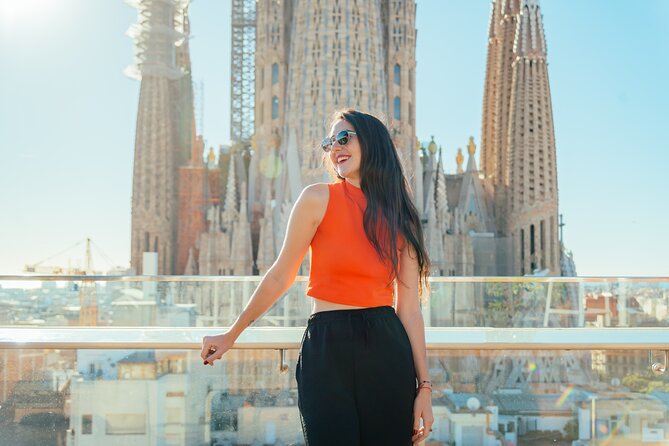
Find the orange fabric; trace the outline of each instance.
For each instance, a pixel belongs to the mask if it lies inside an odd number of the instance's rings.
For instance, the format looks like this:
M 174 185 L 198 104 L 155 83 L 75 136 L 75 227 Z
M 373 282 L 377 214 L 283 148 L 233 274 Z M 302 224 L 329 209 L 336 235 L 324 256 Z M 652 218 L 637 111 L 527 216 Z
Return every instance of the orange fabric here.
M 329 184 L 329 200 L 326 212 L 311 242 L 310 249 L 310 274 L 306 294 L 319 299 L 342 304 L 366 307 L 393 305 L 393 284 L 388 282 L 393 269 L 382 262 L 373 246 L 366 237 L 363 224 L 363 213 L 366 207 L 366 199 L 361 189 L 349 184 L 345 180 L 334 184 Z M 398 248 L 400 247 L 402 238 L 398 238 Z

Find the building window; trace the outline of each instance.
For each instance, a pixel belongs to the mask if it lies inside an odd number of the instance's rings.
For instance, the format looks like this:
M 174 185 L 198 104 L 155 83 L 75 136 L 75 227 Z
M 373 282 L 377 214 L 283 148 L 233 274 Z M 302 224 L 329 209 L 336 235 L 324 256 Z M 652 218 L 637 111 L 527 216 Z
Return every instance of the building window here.
M 279 114 L 279 101 L 277 96 L 273 96 L 272 99 L 272 119 L 277 119 Z
M 272 85 L 278 83 L 279 79 L 279 67 L 277 63 L 274 63 L 272 66 Z
M 394 69 L 394 81 L 396 85 L 400 85 L 401 83 L 401 68 L 399 64 L 395 64 Z
M 400 99 L 397 95 L 394 99 L 394 119 L 397 120 L 401 120 L 401 111 L 400 106 L 401 108 L 401 103 Z
M 91 435 L 92 433 L 92 415 L 82 415 L 81 426 L 82 434 L 85 435 Z

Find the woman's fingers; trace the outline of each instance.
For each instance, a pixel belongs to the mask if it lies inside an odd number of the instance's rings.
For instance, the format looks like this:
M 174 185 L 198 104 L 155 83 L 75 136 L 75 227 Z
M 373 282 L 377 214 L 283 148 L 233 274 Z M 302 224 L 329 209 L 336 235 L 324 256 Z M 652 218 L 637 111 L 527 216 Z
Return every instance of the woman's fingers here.
M 413 431 L 412 442 L 418 442 L 423 440 L 430 435 L 434 421 L 434 418 L 430 415 L 428 419 L 422 413 L 414 417 L 414 424 Z M 419 424 L 421 419 L 423 420 L 423 425 Z
M 203 338 L 203 345 L 201 353 L 201 358 L 204 360 L 210 355 L 209 350 L 213 348 L 215 349 L 215 347 L 209 336 L 207 336 Z
M 420 413 L 415 413 L 414 416 L 413 430 L 412 435 L 413 433 L 412 441 L 415 441 L 414 442 L 422 437 L 422 427 L 420 424 L 420 420 L 421 418 Z
M 218 350 L 221 348 L 217 346 L 212 337 L 203 337 L 203 345 L 201 353 L 201 357 L 203 360 L 205 365 L 213 365 L 213 361 L 220 358 L 223 352 Z M 218 352 L 220 353 L 218 356 L 214 355 Z
M 216 347 L 215 346 L 210 346 L 205 354 L 204 361 L 205 366 L 206 365 L 213 365 L 213 361 L 219 358 L 215 358 L 214 356 L 217 351 Z

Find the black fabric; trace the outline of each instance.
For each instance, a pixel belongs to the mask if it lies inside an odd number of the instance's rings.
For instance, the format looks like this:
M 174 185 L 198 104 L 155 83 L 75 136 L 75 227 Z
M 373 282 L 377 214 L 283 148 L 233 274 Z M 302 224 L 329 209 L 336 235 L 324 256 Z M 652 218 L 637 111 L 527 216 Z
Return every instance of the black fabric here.
M 353 310 L 338 310 L 319 312 L 310 316 L 302 341 L 297 364 L 298 404 L 306 446 L 412 446 L 413 406 L 416 388 L 416 378 L 410 341 L 400 320 L 391 305 Z

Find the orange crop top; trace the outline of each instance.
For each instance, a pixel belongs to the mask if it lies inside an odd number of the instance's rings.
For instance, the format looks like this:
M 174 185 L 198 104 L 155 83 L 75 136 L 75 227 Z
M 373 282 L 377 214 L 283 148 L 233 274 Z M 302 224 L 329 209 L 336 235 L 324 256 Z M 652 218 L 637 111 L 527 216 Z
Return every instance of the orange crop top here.
M 306 294 L 319 299 L 342 304 L 365 307 L 393 305 L 393 284 L 388 282 L 391 275 L 391 268 L 382 262 L 373 246 L 367 238 L 363 224 L 363 213 L 366 206 L 366 199 L 362 190 L 344 181 L 328 185 L 329 191 L 329 200 L 325 214 L 310 244 L 310 273 Z M 403 238 L 398 237 L 398 250 L 401 245 Z

